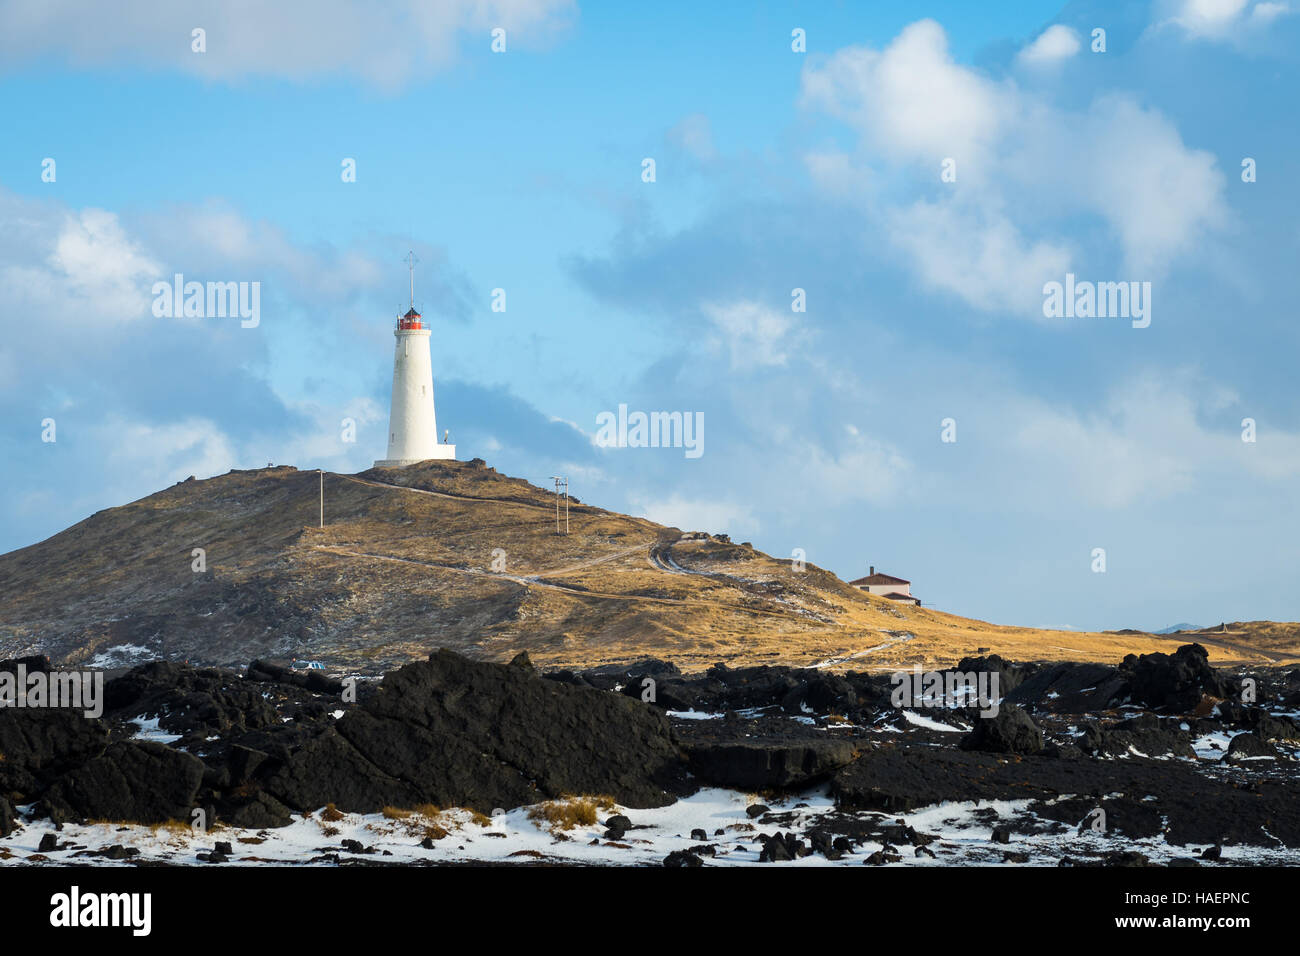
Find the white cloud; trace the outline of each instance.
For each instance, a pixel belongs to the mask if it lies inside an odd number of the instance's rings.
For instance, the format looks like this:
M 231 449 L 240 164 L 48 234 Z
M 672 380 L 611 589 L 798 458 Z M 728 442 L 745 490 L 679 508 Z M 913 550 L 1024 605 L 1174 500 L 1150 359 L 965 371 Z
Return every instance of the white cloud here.
M 889 217 L 891 242 L 909 256 L 923 283 L 954 294 L 975 307 L 988 311 L 1002 310 L 1017 314 L 1035 314 L 1041 318 L 1042 286 L 1045 281 L 1064 276 L 1070 261 L 1070 251 L 1064 244 L 1027 240 L 1007 216 L 976 203 L 918 201 L 910 206 L 894 210 Z
M 321 467 L 335 471 L 354 471 L 367 469 L 382 453 L 388 421 L 388 407 L 370 398 L 362 396 L 335 403 L 301 402 L 285 402 L 309 425 L 289 436 L 273 436 L 268 440 L 252 438 L 242 457 L 292 464 L 302 468 Z M 352 420 L 354 428 L 353 441 L 344 441 L 344 419 Z
M 473 43 L 486 52 L 490 47 L 490 31 L 499 26 L 507 31 L 507 50 L 544 45 L 567 24 L 577 10 L 573 0 L 406 0 L 374 4 L 345 0 L 282 0 L 273 4 L 254 0 L 200 0 L 184 4 L 166 0 L 143 0 L 117 5 L 88 4 L 79 0 L 10 0 L 0 5 L 0 59 L 9 62 L 60 55 L 77 66 L 122 64 L 169 67 L 212 79 L 231 80 L 252 75 L 283 77 L 299 81 L 326 74 L 349 73 L 379 87 L 392 88 L 447 67 L 456 58 L 458 42 Z M 191 33 L 196 27 L 206 30 L 206 53 L 191 50 Z
M 373 255 L 356 248 L 340 248 L 325 244 L 306 246 L 294 242 L 282 228 L 265 220 L 253 219 L 217 201 L 196 205 L 173 205 L 161 211 L 145 213 L 135 223 L 143 238 L 166 252 L 167 261 L 190 280 L 265 280 L 274 274 L 279 285 L 290 285 L 299 301 L 307 303 L 340 303 L 361 289 L 377 288 L 387 281 L 397 288 L 402 274 L 400 266 L 384 268 Z M 437 251 L 419 250 L 427 268 L 439 259 Z M 220 271 L 221 275 L 199 274 L 203 269 Z M 160 278 L 170 279 L 170 272 Z
M 670 144 L 682 149 L 701 162 L 711 162 L 716 156 L 710 121 L 706 115 L 697 113 L 686 117 L 668 131 L 667 139 Z
M 1223 178 L 1211 153 L 1187 148 L 1173 123 L 1154 110 L 1145 109 L 1125 95 L 1098 98 L 1085 117 L 1061 125 L 1059 132 L 1072 147 L 1079 149 L 1075 182 L 1081 182 L 1090 205 L 1118 232 L 1128 266 L 1144 277 L 1163 271 L 1174 258 L 1193 247 L 1202 233 L 1224 223 Z
M 1255 443 L 1243 442 L 1236 419 L 1221 428 L 1206 425 L 1204 414 L 1221 409 L 1226 398 L 1223 390 L 1152 373 L 1140 377 L 1113 391 L 1100 410 L 1086 415 L 1037 403 L 1006 413 L 1011 423 L 1007 465 L 1040 489 L 1051 489 L 1065 501 L 1080 501 L 1103 508 L 1122 508 L 1187 492 L 1213 492 L 1202 485 L 1219 479 L 1236 486 L 1243 471 L 1266 480 L 1287 480 L 1300 476 L 1300 433 L 1275 429 L 1261 430 Z
M 691 499 L 676 493 L 667 498 L 657 499 L 634 497 L 631 503 L 633 508 L 641 512 L 646 518 L 659 524 L 680 528 L 684 531 L 705 531 L 711 533 L 727 533 L 734 536 L 751 535 L 759 530 L 759 521 L 750 509 L 730 501 L 719 499 Z
M 836 150 L 810 151 L 803 156 L 803 162 L 814 184 L 824 192 L 846 198 L 862 198 L 865 186 L 870 186 L 872 181 L 869 170 L 855 168 L 849 156 Z
M 755 302 L 741 301 L 727 304 L 706 304 L 701 307 L 720 336 L 719 345 L 728 352 L 732 369 L 780 365 L 787 362 L 786 339 L 793 325 L 794 312 L 785 313 Z
M 1248 0 L 1166 0 L 1159 5 L 1159 14 L 1154 25 L 1156 29 L 1171 26 L 1196 39 L 1239 43 L 1266 27 L 1276 19 L 1292 12 L 1289 4 L 1283 0 L 1262 0 L 1253 4 Z
M 846 47 L 823 61 L 811 61 L 802 76 L 802 103 L 807 107 L 820 109 L 847 121 L 868 140 L 872 148 L 890 157 L 938 164 L 943 157 L 958 156 L 972 161 L 997 140 L 1014 104 L 1010 90 L 955 62 L 949 53 L 944 29 L 934 20 L 922 20 L 907 26 L 883 52 L 861 47 Z
M 1099 95 L 1084 112 L 1055 106 L 1042 93 L 995 81 L 951 59 L 942 27 L 928 19 L 908 26 L 882 51 L 852 47 L 804 67 L 802 103 L 843 119 L 860 137 L 859 151 L 864 157 L 912 167 L 922 199 L 894 199 L 892 207 L 878 196 L 873 199 L 889 229 L 889 237 L 927 285 L 959 295 L 975 308 L 1041 317 L 1041 283 L 1064 273 L 1067 258 L 1088 250 L 1072 249 L 1080 215 L 1102 222 L 1133 278 L 1155 280 L 1180 257 L 1194 254 L 1208 234 L 1226 223 L 1225 180 L 1211 153 L 1188 147 L 1169 118 L 1123 94 Z M 813 182 L 837 195 L 846 195 L 855 164 L 845 153 L 822 151 L 804 158 Z M 1078 40 L 1051 28 L 1035 41 L 1036 57 L 1064 51 Z M 941 163 L 950 158 L 955 162 L 956 181 L 940 183 Z M 1070 263 L 1086 272 L 1088 262 Z
M 166 481 L 175 482 L 191 475 L 207 477 L 225 472 L 237 465 L 238 459 L 230 438 L 210 420 L 194 417 L 166 424 L 149 424 L 113 416 L 90 429 L 91 435 L 104 454 L 102 471 L 119 477 L 119 483 L 134 485 L 144 475 L 160 489 Z
M 1077 54 L 1081 48 L 1081 43 L 1076 31 L 1066 26 L 1058 24 L 1051 26 L 1018 53 L 1018 59 L 1023 63 L 1030 66 L 1045 66 L 1055 64 Z
M 149 287 L 162 268 L 122 227 L 116 215 L 94 207 L 72 212 L 50 204 L 35 203 L 0 193 L 0 219 L 6 223 L 5 264 L 0 270 L 0 294 L 10 315 L 23 311 L 24 303 L 32 303 L 31 314 L 44 322 L 77 323 L 130 320 L 149 315 Z
M 1189 32 L 1201 36 L 1216 36 L 1226 32 L 1241 16 L 1248 6 L 1248 0 L 1183 0 L 1173 20 Z
M 135 216 L 128 226 L 114 213 L 92 207 L 71 210 L 56 201 L 23 199 L 0 188 L 0 220 L 7 226 L 0 237 L 0 292 L 7 316 L 39 318 L 41 324 L 74 323 L 88 336 L 104 325 L 127 320 L 155 320 L 151 310 L 153 282 L 170 281 L 177 271 L 196 281 L 272 281 L 278 289 L 290 288 L 298 301 L 343 308 L 352 296 L 378 288 L 390 277 L 397 285 L 400 266 L 385 271 L 373 256 L 358 248 L 337 248 L 323 243 L 308 248 L 295 244 L 281 229 L 219 205 L 179 205 Z M 22 334 L 29 326 L 15 321 L 14 333 Z M 439 250 L 426 250 L 429 259 L 439 261 Z
M 879 505 L 890 504 L 904 493 L 913 470 L 905 456 L 892 445 L 862 433 L 855 425 L 845 425 L 834 448 L 808 442 L 795 444 L 792 460 L 797 463 L 804 491 L 824 506 L 859 501 Z
M 1250 15 L 1253 22 L 1268 23 L 1291 12 L 1289 4 L 1285 2 L 1259 2 L 1253 7 Z

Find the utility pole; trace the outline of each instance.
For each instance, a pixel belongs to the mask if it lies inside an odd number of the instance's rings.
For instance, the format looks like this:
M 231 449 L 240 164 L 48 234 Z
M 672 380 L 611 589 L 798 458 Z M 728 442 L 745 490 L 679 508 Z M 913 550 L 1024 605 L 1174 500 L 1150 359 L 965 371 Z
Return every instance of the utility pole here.
M 558 476 L 551 476 L 555 483 L 556 503 L 556 534 L 569 534 L 568 477 Z M 564 531 L 560 532 L 560 509 L 561 489 L 563 490 L 564 506 Z

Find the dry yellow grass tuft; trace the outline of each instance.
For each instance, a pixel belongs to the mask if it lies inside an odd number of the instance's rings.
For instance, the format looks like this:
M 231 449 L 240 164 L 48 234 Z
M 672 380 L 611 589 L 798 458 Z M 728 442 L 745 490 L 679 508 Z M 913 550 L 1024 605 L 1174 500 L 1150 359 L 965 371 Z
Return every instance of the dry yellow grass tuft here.
M 604 795 L 576 797 L 565 796 L 553 801 L 547 801 L 531 808 L 528 812 L 528 819 L 539 822 L 544 821 L 546 827 L 553 832 L 570 830 L 578 826 L 590 826 L 598 823 L 598 811 L 612 809 L 617 805 L 611 796 Z
M 320 819 L 329 822 L 335 822 L 343 819 L 345 814 L 338 809 L 333 802 L 327 804 L 320 812 Z
M 191 824 L 178 820 L 170 820 L 159 823 L 148 824 L 150 832 L 156 835 L 161 832 L 175 837 L 192 835 L 195 831 Z M 131 823 L 133 821 L 114 821 L 98 820 L 89 822 L 106 824 L 111 823 L 119 825 Z
M 401 832 L 410 836 L 439 840 L 448 836 L 453 828 L 458 828 L 460 824 L 454 819 L 454 815 L 444 820 L 444 812 L 438 805 L 426 803 L 409 808 L 389 806 L 383 807 L 380 812 L 384 819 L 392 822 L 391 827 L 386 828 L 381 825 L 367 824 L 367 829 L 377 832 Z M 481 814 L 472 814 L 472 818 L 483 821 L 485 825 L 490 821 Z
M 435 841 L 440 840 L 448 836 L 451 831 L 438 824 L 430 824 L 423 827 L 418 831 L 421 836 Z

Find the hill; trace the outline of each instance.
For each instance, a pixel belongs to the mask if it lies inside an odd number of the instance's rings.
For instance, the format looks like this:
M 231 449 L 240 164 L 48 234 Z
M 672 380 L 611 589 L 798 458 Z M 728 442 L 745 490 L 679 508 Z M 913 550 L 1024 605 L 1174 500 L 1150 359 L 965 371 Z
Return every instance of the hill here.
M 578 503 L 571 505 L 569 535 L 556 535 L 554 494 L 474 461 L 324 475 L 326 527 L 318 528 L 318 473 L 286 467 L 239 471 L 204 480 L 190 479 L 128 505 L 107 509 L 38 544 L 0 556 L 0 658 L 42 652 L 61 665 L 117 666 L 154 658 L 231 665 L 257 657 L 317 658 L 334 669 L 376 674 L 445 646 L 477 659 L 504 660 L 525 649 L 539 665 L 587 667 L 651 656 L 669 659 L 687 671 L 722 661 L 730 665 L 773 663 L 867 670 L 954 663 L 964 656 L 992 651 L 1022 661 L 1065 660 L 1116 662 L 1128 653 L 1169 652 L 1192 638 L 1207 646 L 1215 663 L 1284 663 L 1300 659 L 1300 625 L 1254 622 L 1169 637 L 1139 633 L 1078 633 L 1000 626 L 866 595 L 813 564 L 800 571 L 751 547 Z

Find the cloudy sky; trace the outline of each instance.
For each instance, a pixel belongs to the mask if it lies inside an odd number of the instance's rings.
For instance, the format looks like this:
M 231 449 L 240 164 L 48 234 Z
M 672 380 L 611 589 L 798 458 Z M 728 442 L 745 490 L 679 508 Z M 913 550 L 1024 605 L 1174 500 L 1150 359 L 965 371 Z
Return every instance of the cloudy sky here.
M 136 0 L 123 11 L 72 0 L 0 0 L 0 457 L 0 552 L 29 545 L 91 514 L 185 479 L 273 462 L 357 472 L 384 455 L 394 316 L 407 306 L 406 250 L 417 252 L 416 304 L 430 320 L 439 417 L 461 453 L 540 484 L 563 473 L 580 499 L 683 527 L 716 532 L 856 578 L 870 565 L 907 578 L 927 605 L 1005 623 L 1092 629 L 1300 617 L 1300 388 L 1295 277 L 1300 251 L 1300 9 L 1261 0 L 892 4 L 592 4 L 552 0 L 196 2 Z M 155 317 L 152 285 L 179 272 L 188 280 L 261 283 L 261 320 Z M 619 408 L 704 413 L 704 450 L 597 447 L 597 415 Z M 1077 280 L 1150 283 L 1150 326 L 1121 317 L 1045 317 L 1044 284 Z

